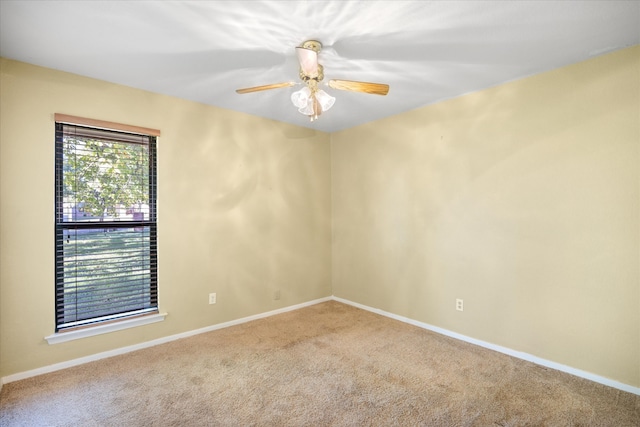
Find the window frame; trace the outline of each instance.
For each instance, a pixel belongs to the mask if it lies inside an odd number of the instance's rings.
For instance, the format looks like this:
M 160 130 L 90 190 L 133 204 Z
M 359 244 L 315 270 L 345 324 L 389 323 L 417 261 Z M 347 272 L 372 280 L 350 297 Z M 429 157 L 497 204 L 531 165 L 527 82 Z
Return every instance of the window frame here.
M 157 137 L 161 135 L 159 130 L 60 114 L 55 114 L 55 201 L 55 284 L 54 293 L 55 315 L 55 334 L 46 338 L 51 343 L 66 341 L 55 337 L 61 334 L 78 336 L 78 338 L 93 335 L 88 329 L 95 329 L 97 334 L 163 320 L 166 315 L 158 313 L 157 261 Z M 103 221 L 99 222 L 64 221 L 62 184 L 64 179 L 63 170 L 63 130 L 64 126 L 77 126 L 96 130 L 141 135 L 148 139 L 149 161 L 148 179 L 149 213 L 148 219 L 129 221 Z M 70 322 L 61 321 L 61 312 L 64 316 L 64 303 L 59 300 L 59 292 L 64 290 L 64 277 L 59 274 L 65 270 L 58 261 L 58 252 L 64 241 L 64 231 L 82 229 L 130 228 L 135 227 L 149 227 L 149 243 L 143 250 L 148 250 L 150 259 L 149 276 L 150 307 L 102 316 L 97 316 L 87 319 Z

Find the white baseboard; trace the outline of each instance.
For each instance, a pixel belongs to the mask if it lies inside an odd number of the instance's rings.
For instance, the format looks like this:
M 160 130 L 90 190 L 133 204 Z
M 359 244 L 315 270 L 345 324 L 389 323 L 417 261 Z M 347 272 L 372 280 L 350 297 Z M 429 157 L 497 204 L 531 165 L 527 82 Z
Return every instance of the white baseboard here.
M 332 300 L 349 305 L 447 336 L 553 369 L 583 378 L 636 395 L 640 395 L 640 387 L 635 387 L 565 365 L 544 359 L 525 353 L 473 338 L 412 319 L 337 297 L 331 296 L 259 314 L 238 319 L 141 343 L 67 361 L 3 377 L 0 382 L 0 391 L 3 384 L 24 379 L 102 359 L 154 346 L 203 333 L 225 328 L 295 310 Z
M 537 357 L 527 353 L 521 352 L 470 337 L 438 327 L 415 320 L 364 305 L 341 298 L 333 296 L 333 300 L 387 317 L 447 336 L 476 345 L 527 361 L 589 380 L 614 388 L 640 396 L 640 387 L 636 387 L 616 381 L 562 364 Z
M 10 375 L 2 378 L 0 382 L 0 390 L 3 383 L 4 384 L 60 370 L 98 360 L 135 351 L 199 334 L 229 327 L 291 311 L 297 310 L 302 308 L 331 300 L 333 297 L 327 297 L 271 311 L 226 322 L 153 340 L 92 355 L 71 360 L 31 370 Z

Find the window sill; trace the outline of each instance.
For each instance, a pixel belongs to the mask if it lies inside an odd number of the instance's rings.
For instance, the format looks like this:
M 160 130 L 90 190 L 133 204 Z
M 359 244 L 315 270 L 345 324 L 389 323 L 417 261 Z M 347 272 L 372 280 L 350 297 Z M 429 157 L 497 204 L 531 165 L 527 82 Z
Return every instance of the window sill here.
M 124 320 L 107 324 L 94 326 L 60 333 L 55 333 L 44 338 L 50 345 L 61 343 L 84 338 L 112 332 L 158 322 L 163 321 L 167 315 L 167 313 L 161 313 L 130 319 Z

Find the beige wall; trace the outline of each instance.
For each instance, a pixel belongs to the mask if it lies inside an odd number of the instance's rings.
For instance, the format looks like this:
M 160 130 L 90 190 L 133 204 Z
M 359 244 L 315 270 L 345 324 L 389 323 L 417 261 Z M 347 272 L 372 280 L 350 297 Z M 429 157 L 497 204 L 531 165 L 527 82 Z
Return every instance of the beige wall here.
M 640 386 L 640 340 L 639 229 L 640 48 L 636 47 L 433 105 L 332 135 L 333 295 L 635 386 Z M 464 312 L 455 311 L 455 298 L 464 298 Z
M 0 193 L 0 302 L 0 377 L 100 352 L 131 345 L 331 295 L 330 218 L 330 156 L 329 135 L 260 118 L 3 59 L 0 65 Z M 158 143 L 159 287 L 160 310 L 170 313 L 164 322 L 61 344 L 48 345 L 43 338 L 54 332 L 54 224 L 53 219 L 54 157 L 54 116 L 56 112 L 159 129 L 162 133 Z M 208 292 L 217 292 L 218 304 L 208 305 Z M 273 301 L 273 291 L 281 290 L 281 300 Z
M 0 377 L 331 295 L 341 297 L 635 386 L 640 386 L 640 64 L 640 47 L 636 47 L 331 135 L 8 60 L 0 64 Z M 170 313 L 165 322 L 51 346 L 42 339 L 53 332 L 53 115 L 58 112 L 161 129 L 159 152 L 160 307 Z M 455 297 L 465 299 L 465 312 L 454 311 Z M 207 293 L 218 292 L 218 305 L 208 306 Z M 281 301 L 271 299 L 275 289 L 281 289 Z

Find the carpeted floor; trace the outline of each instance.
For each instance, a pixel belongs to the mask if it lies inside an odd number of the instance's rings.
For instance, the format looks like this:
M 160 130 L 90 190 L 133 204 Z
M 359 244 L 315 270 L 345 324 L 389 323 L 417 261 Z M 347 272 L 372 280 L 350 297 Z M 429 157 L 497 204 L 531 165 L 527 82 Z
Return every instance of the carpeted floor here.
M 640 426 L 640 397 L 549 369 L 332 301 L 264 319 L 5 385 L 0 394 L 0 426 L 362 426 Z

